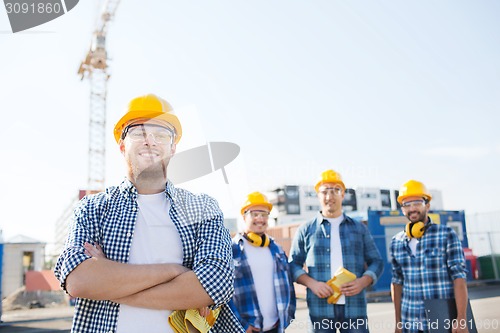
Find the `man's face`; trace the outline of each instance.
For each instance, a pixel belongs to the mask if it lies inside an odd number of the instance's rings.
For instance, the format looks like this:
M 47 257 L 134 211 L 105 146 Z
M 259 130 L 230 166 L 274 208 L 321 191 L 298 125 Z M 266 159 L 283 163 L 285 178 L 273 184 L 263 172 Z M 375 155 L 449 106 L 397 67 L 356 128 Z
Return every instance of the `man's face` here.
M 342 202 L 344 198 L 345 194 L 344 190 L 339 184 L 331 183 L 323 183 L 319 188 L 318 192 L 318 196 L 322 209 L 322 214 L 324 217 L 331 218 L 339 217 L 342 213 Z
M 269 210 L 266 206 L 260 205 L 251 206 L 243 216 L 245 223 L 245 232 L 252 232 L 261 235 L 265 233 L 268 227 Z
M 408 197 L 403 200 L 402 205 L 402 211 L 405 216 L 412 222 L 422 222 L 427 223 L 427 215 L 430 208 L 430 204 L 425 202 L 425 200 L 421 197 Z
M 168 164 L 175 151 L 175 145 L 172 131 L 158 123 L 146 123 L 136 124 L 129 127 L 124 139 L 120 141 L 120 149 L 125 158 L 128 169 L 128 173 L 132 180 L 145 177 L 162 177 L 166 179 L 167 169 Z

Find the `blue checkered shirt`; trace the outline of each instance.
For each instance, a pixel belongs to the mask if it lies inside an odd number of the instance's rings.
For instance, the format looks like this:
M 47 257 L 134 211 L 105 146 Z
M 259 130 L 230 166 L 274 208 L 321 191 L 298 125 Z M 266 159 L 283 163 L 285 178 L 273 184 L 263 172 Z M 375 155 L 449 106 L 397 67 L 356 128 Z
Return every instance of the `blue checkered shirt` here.
M 238 317 L 244 328 L 248 328 L 249 324 L 257 328 L 263 328 L 263 317 L 260 311 L 252 273 L 244 249 L 244 242 L 241 234 L 237 234 L 233 239 L 233 255 L 235 270 L 235 277 L 234 286 L 235 290 L 231 304 L 231 308 Z M 295 314 L 296 302 L 294 287 L 292 277 L 289 268 L 287 256 L 281 247 L 272 239 L 269 246 L 274 262 L 274 272 L 273 276 L 279 320 L 279 325 L 278 332 L 282 333 L 289 325 Z
M 401 308 L 402 323 L 422 323 L 423 332 L 428 332 L 427 324 L 423 302 L 424 299 L 445 299 L 454 297 L 453 280 L 460 278 L 466 279 L 465 260 L 461 243 L 453 229 L 443 225 L 432 223 L 425 232 L 424 236 L 420 240 L 416 249 L 416 255 L 413 255 L 408 244 L 409 240 L 404 231 L 397 234 L 392 238 L 390 251 L 392 266 L 392 283 L 403 285 Z M 403 332 L 417 332 L 419 328 L 417 324 L 407 324 L 409 329 L 403 329 Z
M 315 219 L 300 225 L 294 237 L 290 254 L 290 262 L 295 282 L 299 276 L 306 273 L 303 267 L 305 263 L 307 270 L 307 274 L 315 280 L 325 282 L 332 278 L 330 251 L 330 241 L 331 225 L 319 212 Z M 359 277 L 366 275 L 371 276 L 374 285 L 382 273 L 384 264 L 380 254 L 369 231 L 365 225 L 355 221 L 344 214 L 344 219 L 339 226 L 343 263 L 344 267 Z M 321 318 L 335 318 L 334 305 L 328 304 L 326 298 L 318 298 L 308 287 L 307 292 L 307 302 L 310 316 Z M 365 290 L 357 295 L 346 297 L 345 312 L 345 318 L 367 318 Z
M 177 189 L 169 181 L 166 186 L 166 195 L 171 204 L 169 214 L 179 233 L 183 247 L 183 265 L 193 270 L 202 285 L 217 306 L 222 306 L 221 312 L 211 332 L 245 332 L 226 303 L 231 299 L 233 291 L 233 275 L 234 269 L 231 252 L 231 241 L 229 233 L 223 224 L 223 215 L 215 199 L 203 194 L 196 195 L 182 189 Z M 109 259 L 123 263 L 128 263 L 132 239 L 138 212 L 138 205 L 136 201 L 138 194 L 136 189 L 130 181 L 126 179 L 118 186 L 107 188 L 105 192 L 87 196 L 82 199 L 74 212 L 66 245 L 55 266 L 55 274 L 64 290 L 66 278 L 77 266 L 90 257 L 85 254 L 83 246 L 85 242 L 100 244 Z M 85 299 L 77 299 L 73 323 L 72 332 L 90 332 L 95 333 L 106 332 L 116 332 L 120 304 L 114 302 Z

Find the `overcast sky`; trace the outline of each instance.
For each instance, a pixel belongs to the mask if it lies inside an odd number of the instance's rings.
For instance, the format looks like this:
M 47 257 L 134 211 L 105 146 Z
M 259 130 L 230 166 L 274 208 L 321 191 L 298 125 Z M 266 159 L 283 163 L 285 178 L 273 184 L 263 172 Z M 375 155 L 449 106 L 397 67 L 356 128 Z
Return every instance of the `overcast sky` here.
M 184 131 L 178 152 L 215 140 L 233 142 L 241 147 L 241 154 L 225 168 L 230 185 L 225 184 L 221 171 L 180 186 L 196 191 L 206 192 L 217 198 L 227 217 L 236 217 L 244 194 L 255 190 L 266 191 L 283 184 L 314 184 L 322 170 L 332 168 L 342 173 L 347 187 L 376 187 L 396 189 L 409 178 L 421 179 L 429 188 L 441 190 L 445 209 L 465 210 L 467 214 L 499 210 L 500 124 L 500 2 L 492 0 L 390 1 L 275 0 L 145 1 L 122 0 L 108 32 L 107 48 L 110 58 L 107 113 L 107 185 L 119 184 L 124 175 L 123 162 L 112 136 L 113 125 L 123 113 L 129 100 L 139 95 L 152 92 L 164 97 L 174 106 L 183 123 Z M 0 133 L 2 162 L 0 166 L 2 216 L 0 224 L 5 240 L 19 233 L 48 242 L 53 240 L 54 223 L 80 189 L 86 188 L 88 158 L 89 82 L 80 80 L 76 72 L 89 47 L 99 3 L 95 0 L 85 0 L 60 18 L 22 33 L 12 34 L 5 10 L 0 9 L 0 98 L 4 125 Z

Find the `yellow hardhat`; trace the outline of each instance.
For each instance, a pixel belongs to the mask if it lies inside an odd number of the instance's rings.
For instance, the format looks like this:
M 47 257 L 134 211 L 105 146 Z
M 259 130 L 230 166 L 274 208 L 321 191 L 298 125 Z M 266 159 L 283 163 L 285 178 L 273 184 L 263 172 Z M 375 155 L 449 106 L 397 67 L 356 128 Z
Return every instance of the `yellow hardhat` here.
M 114 136 L 117 143 L 119 142 L 123 129 L 133 120 L 142 118 L 159 120 L 167 122 L 172 125 L 175 131 L 175 143 L 178 143 L 182 135 L 182 127 L 176 115 L 174 114 L 172 106 L 165 100 L 153 94 L 150 94 L 138 97 L 131 100 L 128 106 L 128 109 L 124 116 L 117 122 L 114 128 Z
M 427 202 L 431 202 L 432 197 L 423 183 L 415 180 L 409 180 L 401 186 L 397 200 L 399 204 L 402 204 L 403 200 L 409 197 L 420 197 L 424 198 Z
M 249 194 L 248 193 L 246 200 L 243 205 L 241 209 L 241 214 L 244 215 L 247 210 L 251 207 L 260 205 L 265 206 L 271 211 L 273 206 L 268 200 L 266 196 L 259 192 L 253 192 Z
M 330 169 L 323 172 L 322 172 L 319 180 L 315 186 L 316 193 L 317 192 L 318 192 L 321 185 L 325 183 L 331 183 L 338 184 L 343 188 L 344 192 L 346 188 L 339 173 L 335 171 Z

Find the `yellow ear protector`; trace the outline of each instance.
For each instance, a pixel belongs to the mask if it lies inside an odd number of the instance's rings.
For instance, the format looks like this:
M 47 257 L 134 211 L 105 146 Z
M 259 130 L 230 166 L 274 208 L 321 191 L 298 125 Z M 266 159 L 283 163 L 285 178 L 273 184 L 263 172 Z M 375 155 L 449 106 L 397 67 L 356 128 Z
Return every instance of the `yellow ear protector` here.
M 423 222 L 417 221 L 419 222 L 410 222 L 406 224 L 405 228 L 405 232 L 408 238 L 421 238 L 424 234 L 426 230 L 430 225 L 432 223 L 428 223 L 427 225 Z
M 255 233 L 251 232 L 247 233 L 243 233 L 243 237 L 250 242 L 253 246 L 260 247 L 267 247 L 270 245 L 270 241 L 269 237 L 265 234 L 259 235 Z

